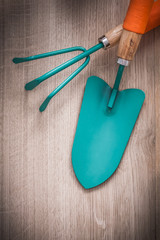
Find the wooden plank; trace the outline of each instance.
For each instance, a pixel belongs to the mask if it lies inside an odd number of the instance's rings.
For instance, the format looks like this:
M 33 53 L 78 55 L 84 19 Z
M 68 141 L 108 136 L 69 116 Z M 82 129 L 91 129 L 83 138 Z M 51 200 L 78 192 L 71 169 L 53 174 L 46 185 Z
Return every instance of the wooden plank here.
M 81 45 L 87 48 L 96 44 L 99 36 L 103 35 L 106 31 L 122 22 L 127 8 L 128 1 L 78 0 L 35 0 L 31 1 L 7 0 L 0 2 L 0 64 L 0 95 L 1 112 L 0 116 L 1 138 L 1 159 L 0 163 L 1 185 L 1 235 L 1 239 L 7 240 L 32 239 L 38 240 L 47 239 L 68 240 L 72 239 L 81 240 L 105 239 L 114 240 L 136 239 L 143 240 L 158 239 L 160 235 L 159 228 L 160 211 L 159 207 L 160 199 L 160 156 L 159 152 L 160 138 L 159 116 L 160 112 L 159 95 L 159 80 L 160 72 L 159 68 L 160 50 L 158 43 L 160 33 L 159 29 L 148 33 L 143 37 L 134 60 L 126 70 L 120 87 L 122 89 L 135 87 L 144 90 L 146 94 L 145 102 L 119 167 L 115 173 L 107 182 L 92 190 L 84 190 L 78 182 L 73 171 L 71 161 L 71 151 L 86 80 L 91 75 L 97 75 L 113 86 L 117 68 L 116 59 L 117 47 L 106 51 L 101 50 L 91 56 L 90 65 L 82 72 L 51 101 L 45 112 L 39 113 L 38 108 L 48 94 L 76 68 L 78 63 L 48 80 L 32 91 L 28 92 L 24 90 L 25 83 L 39 76 L 76 54 L 71 53 L 37 61 L 15 65 L 10 60 L 16 56 L 26 56 L 77 45 Z
M 160 119 L 160 98 L 159 100 L 160 92 L 160 80 L 159 82 L 160 76 L 160 67 L 159 69 L 160 63 L 160 49 L 158 40 L 160 36 L 160 30 L 158 27 L 155 32 L 155 105 L 156 119 L 156 123 L 155 127 L 156 131 L 156 170 L 156 239 L 160 239 L 160 227 L 159 229 L 160 223 Z

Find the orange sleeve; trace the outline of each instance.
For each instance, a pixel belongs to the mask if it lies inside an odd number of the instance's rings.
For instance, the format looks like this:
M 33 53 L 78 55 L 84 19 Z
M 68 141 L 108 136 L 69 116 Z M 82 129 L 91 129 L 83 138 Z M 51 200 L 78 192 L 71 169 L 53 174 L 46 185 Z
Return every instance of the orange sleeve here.
M 160 0 L 156 0 L 158 1 L 154 2 L 149 18 L 147 26 L 145 32 L 147 32 L 159 26 L 160 24 Z
M 128 9 L 127 14 L 124 21 L 123 26 L 124 29 L 137 33 L 143 34 L 145 32 L 149 18 L 150 13 L 154 2 L 154 0 L 131 0 Z

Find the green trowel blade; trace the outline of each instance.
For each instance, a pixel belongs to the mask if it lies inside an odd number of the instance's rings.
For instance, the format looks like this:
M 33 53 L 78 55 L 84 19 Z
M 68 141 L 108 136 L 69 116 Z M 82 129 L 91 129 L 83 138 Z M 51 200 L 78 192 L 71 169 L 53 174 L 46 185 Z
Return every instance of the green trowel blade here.
M 106 181 L 114 172 L 117 168 L 119 164 L 138 116 L 145 98 L 144 92 L 138 89 L 128 89 L 118 92 L 113 108 L 109 109 L 107 106 L 112 89 L 105 81 L 95 76 L 91 76 L 87 81 L 77 127 L 72 150 L 72 163 L 75 174 L 82 186 L 87 189 L 92 188 Z

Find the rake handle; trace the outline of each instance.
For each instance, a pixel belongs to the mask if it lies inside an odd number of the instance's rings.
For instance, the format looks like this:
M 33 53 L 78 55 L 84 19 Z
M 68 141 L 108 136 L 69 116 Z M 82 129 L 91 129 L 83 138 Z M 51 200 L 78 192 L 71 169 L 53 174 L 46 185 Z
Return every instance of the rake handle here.
M 123 28 L 123 26 L 122 26 L 123 24 L 121 24 L 116 27 L 112 29 L 105 34 L 105 36 L 107 39 L 109 43 L 109 47 L 111 47 L 115 45 L 119 42 L 122 32 Z

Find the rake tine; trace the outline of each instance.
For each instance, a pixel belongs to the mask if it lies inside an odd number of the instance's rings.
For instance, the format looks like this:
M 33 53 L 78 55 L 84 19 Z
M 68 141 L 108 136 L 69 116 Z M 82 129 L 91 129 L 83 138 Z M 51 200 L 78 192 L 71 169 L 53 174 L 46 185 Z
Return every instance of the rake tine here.
M 88 56 L 92 53 L 100 49 L 101 48 L 103 48 L 103 44 L 101 42 L 93 47 L 87 50 L 86 49 L 81 47 L 81 51 L 85 51 L 84 52 L 69 60 L 53 69 L 39 77 L 26 84 L 25 87 L 26 90 L 30 90 L 34 89 L 37 86 L 42 82 L 47 79 L 61 71 L 74 64 L 79 61 Z M 79 50 L 80 50 L 78 46 L 77 48 Z
M 83 64 L 79 67 L 66 79 L 52 92 L 50 93 L 41 105 L 39 109 L 40 112 L 43 112 L 46 108 L 48 104 L 53 97 L 54 96 L 64 87 L 79 73 L 86 67 L 90 60 L 90 57 L 88 56 Z
M 83 52 L 87 50 L 83 47 L 79 46 L 74 46 L 76 47 L 67 48 L 58 50 L 45 53 L 32 56 L 21 58 L 13 58 L 12 62 L 13 61 L 16 64 L 24 62 L 32 61 L 35 60 L 48 57 L 62 54 L 75 51 L 83 51 Z

